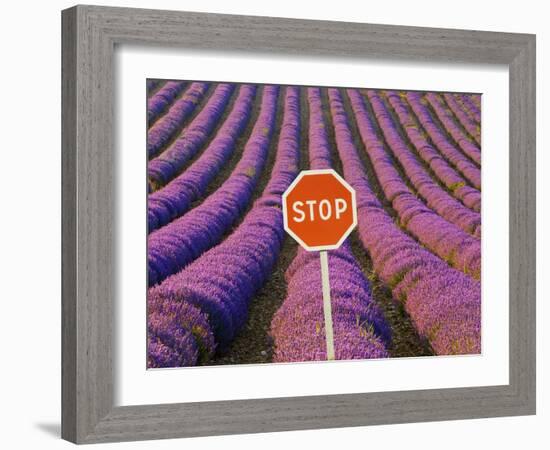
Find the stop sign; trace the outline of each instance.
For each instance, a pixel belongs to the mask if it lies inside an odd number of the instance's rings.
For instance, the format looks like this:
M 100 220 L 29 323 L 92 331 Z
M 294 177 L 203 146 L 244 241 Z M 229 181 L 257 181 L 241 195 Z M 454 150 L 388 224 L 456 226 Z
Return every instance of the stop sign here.
M 332 169 L 302 171 L 283 194 L 283 205 L 284 227 L 286 231 L 308 251 L 315 251 L 336 249 L 341 245 L 354 228 L 357 222 L 355 191 L 345 180 Z

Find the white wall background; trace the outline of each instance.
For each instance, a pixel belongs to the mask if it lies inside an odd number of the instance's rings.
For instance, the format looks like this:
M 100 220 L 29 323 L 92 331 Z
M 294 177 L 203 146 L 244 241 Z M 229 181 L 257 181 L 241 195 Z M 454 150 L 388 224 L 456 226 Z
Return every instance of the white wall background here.
M 3 425 L 0 440 L 4 448 L 68 448 L 69 444 L 59 439 L 60 396 L 60 85 L 60 10 L 73 5 L 71 1 L 51 0 L 47 1 L 4 2 L 0 19 L 1 95 L 0 99 L 2 168 L 0 180 L 3 186 L 0 223 L 0 277 L 2 302 L 0 331 L 4 348 L 0 381 L 0 412 Z M 542 176 L 548 169 L 542 150 L 549 144 L 545 127 L 550 120 L 547 60 L 550 52 L 546 44 L 550 38 L 544 2 L 534 0 L 487 2 L 464 0 L 451 2 L 394 0 L 385 2 L 361 2 L 350 0 L 334 2 L 302 2 L 283 0 L 260 2 L 251 0 L 133 1 L 100 1 L 103 5 L 126 6 L 288 17 L 536 33 L 537 40 L 538 209 L 539 249 L 538 324 L 538 416 L 294 432 L 121 444 L 117 448 L 213 448 L 242 449 L 296 447 L 325 449 L 346 446 L 424 449 L 498 448 L 502 449 L 543 448 L 543 439 L 548 440 L 548 433 L 543 424 L 549 421 L 550 398 L 543 366 L 548 363 L 548 332 L 542 327 L 550 317 L 544 304 L 544 255 L 549 245 L 543 231 L 548 225 L 548 207 L 543 211 L 543 190 L 550 188 Z

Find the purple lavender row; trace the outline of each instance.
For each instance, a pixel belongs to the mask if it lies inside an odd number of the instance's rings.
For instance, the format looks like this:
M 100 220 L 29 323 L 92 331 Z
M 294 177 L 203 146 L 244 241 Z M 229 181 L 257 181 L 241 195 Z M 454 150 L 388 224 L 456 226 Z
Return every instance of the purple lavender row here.
M 480 214 L 470 210 L 449 194 L 437 184 L 412 152 L 398 130 L 399 125 L 393 119 L 377 91 L 367 90 L 367 95 L 373 109 L 375 117 L 388 146 L 388 150 L 393 153 L 403 168 L 406 175 L 414 187 L 426 202 L 428 207 L 441 216 L 444 220 L 473 235 L 480 236 L 481 230 L 481 221 Z
M 264 89 L 260 113 L 250 137 L 247 142 L 241 159 L 229 177 L 222 186 L 206 199 L 203 203 L 186 214 L 150 234 L 148 238 L 148 281 L 150 286 L 157 284 L 169 276 L 179 271 L 221 240 L 223 236 L 246 210 L 266 161 L 270 143 L 275 126 L 277 103 L 279 88 L 275 86 L 266 86 Z
M 447 162 L 437 151 L 429 141 L 407 106 L 405 101 L 400 97 L 405 94 L 398 95 L 395 91 L 386 91 L 386 96 L 393 109 L 399 118 L 402 127 L 413 145 L 420 156 L 438 178 L 453 194 L 457 198 L 461 200 L 464 205 L 479 213 L 481 206 L 481 195 L 479 191 L 467 185 L 465 180 Z
M 453 114 L 444 106 L 440 97 L 436 93 L 425 93 L 425 98 L 433 108 L 440 121 L 446 130 L 456 142 L 460 148 L 465 154 L 479 165 L 481 165 L 481 153 L 479 147 L 477 147 L 463 131 L 459 125 L 455 121 Z
M 408 235 L 396 226 L 392 218 L 384 209 L 372 190 L 354 142 L 340 92 L 335 89 L 329 92 L 337 146 L 346 179 L 356 191 L 358 212 L 358 228 L 360 239 L 373 261 L 375 272 L 392 290 L 394 298 L 401 300 L 414 323 L 419 334 L 429 340 L 434 350 L 438 355 L 479 353 L 481 349 L 480 317 L 481 313 L 481 294 L 480 283 L 452 268 L 424 248 Z
M 148 296 L 147 345 L 147 368 L 193 366 L 209 359 L 215 349 L 214 337 L 206 315 L 197 308 L 188 303 L 176 301 L 166 301 L 158 297 Z
M 184 93 L 170 108 L 167 113 L 157 120 L 149 129 L 147 135 L 147 143 L 148 157 L 151 158 L 157 155 L 164 147 L 171 140 L 194 110 L 204 95 L 208 88 L 208 83 L 192 83 Z
M 338 249 L 329 252 L 329 274 L 331 286 L 331 296 L 335 354 L 335 359 L 360 359 L 389 357 L 385 345 L 391 338 L 391 332 L 380 310 L 373 301 L 370 286 L 353 256 L 347 242 Z M 306 252 L 302 247 L 286 272 L 287 296 L 272 320 L 271 331 L 275 346 L 274 361 L 279 362 L 326 360 L 326 348 L 319 252 Z M 309 160 L 312 169 L 325 169 L 331 167 L 330 147 L 323 117 L 320 89 L 316 88 L 308 88 L 309 118 Z
M 469 99 L 477 108 L 480 112 L 481 110 L 481 95 L 477 94 L 465 94 Z
M 459 122 L 472 138 L 473 138 L 479 147 L 481 144 L 480 132 L 481 133 L 480 125 L 473 121 L 459 104 L 455 97 L 451 94 L 447 93 L 444 93 L 443 96 L 449 108 L 454 114 L 457 118 Z
M 361 94 L 356 90 L 349 89 L 348 92 L 355 115 L 360 134 L 383 191 L 397 213 L 402 225 L 425 246 L 452 266 L 478 279 L 480 278 L 481 264 L 481 254 L 480 241 L 442 218 L 428 207 L 413 194 L 401 178 L 392 160 L 387 153 L 383 141 L 378 137 L 374 124 L 369 116 Z
M 385 358 L 390 357 L 384 344 L 391 340 L 391 332 L 380 311 L 373 301 L 370 287 L 355 260 L 349 258 L 350 253 L 347 242 L 339 249 L 328 252 L 335 358 L 339 360 Z M 327 360 L 319 254 L 315 252 L 301 251 L 287 271 L 287 296 L 272 320 L 271 333 L 275 341 L 274 362 L 295 362 Z
M 268 184 L 241 225 L 221 244 L 212 248 L 182 271 L 168 278 L 161 284 L 150 289 L 148 296 L 149 305 L 165 305 L 162 311 L 180 308 L 193 318 L 193 324 L 200 323 L 199 333 L 193 333 L 193 326 L 188 319 L 183 321 L 176 315 L 165 316 L 162 321 L 154 315 L 149 315 L 149 323 L 157 324 L 151 333 L 153 337 L 163 336 L 153 340 L 157 344 L 149 349 L 149 360 L 167 367 L 193 365 L 211 355 L 213 337 L 219 349 L 226 347 L 246 321 L 248 313 L 248 306 L 254 295 L 265 283 L 279 254 L 284 236 L 281 206 L 281 196 L 297 174 L 299 162 L 300 119 L 299 98 L 299 89 L 289 86 L 286 93 L 283 119 L 275 164 Z M 195 357 L 197 347 L 208 349 L 203 359 Z M 209 339 L 205 339 L 205 329 L 210 330 Z M 187 309 L 193 310 L 194 314 L 187 313 Z M 154 314 L 158 308 L 150 308 Z M 197 312 L 202 316 L 196 320 Z
M 176 176 L 190 159 L 197 154 L 215 128 L 228 104 L 230 98 L 235 88 L 233 84 L 219 84 L 205 106 L 197 115 L 189 125 L 183 130 L 178 138 L 161 154 L 148 162 L 148 178 L 150 183 L 156 189 L 166 184 Z
M 433 143 L 444 157 L 453 164 L 476 189 L 481 190 L 481 173 L 479 168 L 450 142 L 446 135 L 435 122 L 427 106 L 427 101 L 423 99 L 421 93 L 409 92 L 406 95 L 407 100 L 419 121 L 428 134 Z
M 455 94 L 455 97 L 464 110 L 468 115 L 477 125 L 481 125 L 481 112 L 477 105 L 472 99 L 471 95 L 465 94 Z
M 148 97 L 149 97 L 151 92 L 160 84 L 160 80 L 156 80 L 148 79 L 146 83 Z
M 253 101 L 257 90 L 256 86 L 248 85 L 243 85 L 240 89 L 238 96 L 232 109 L 224 123 L 208 146 L 201 155 L 190 167 L 164 187 L 148 195 L 148 230 L 151 232 L 167 224 L 188 211 L 193 202 L 204 195 L 207 187 L 235 150 L 236 142 L 244 130 L 250 119 Z
M 150 98 L 149 98 L 147 103 L 148 105 L 147 113 L 148 123 L 149 126 L 162 115 L 167 108 L 181 92 L 184 88 L 186 84 L 185 82 L 175 81 L 168 81 Z

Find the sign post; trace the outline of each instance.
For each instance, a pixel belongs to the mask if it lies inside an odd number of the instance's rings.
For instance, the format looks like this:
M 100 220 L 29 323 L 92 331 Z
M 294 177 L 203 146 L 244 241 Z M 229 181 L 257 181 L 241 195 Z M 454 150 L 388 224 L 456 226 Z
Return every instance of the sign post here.
M 330 292 L 330 286 L 329 271 L 327 250 L 320 251 L 321 274 L 324 314 L 325 325 L 327 356 L 327 360 L 334 360 L 334 342 L 333 335 L 332 312 Z
M 288 188 L 283 195 L 283 206 L 284 228 L 306 251 L 320 251 L 321 280 L 327 352 L 327 360 L 334 360 L 335 356 L 333 332 L 328 255 L 327 251 L 339 248 L 357 224 L 356 202 L 355 191 L 338 173 L 331 169 L 302 171 Z

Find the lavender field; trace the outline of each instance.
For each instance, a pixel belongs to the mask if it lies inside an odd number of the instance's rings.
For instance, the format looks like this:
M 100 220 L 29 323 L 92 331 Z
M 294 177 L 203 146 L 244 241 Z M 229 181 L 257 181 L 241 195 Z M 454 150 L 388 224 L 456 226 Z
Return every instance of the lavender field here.
M 282 195 L 301 170 L 334 168 L 356 191 L 359 224 L 340 249 L 329 252 L 335 355 L 339 360 L 481 353 L 481 95 L 471 94 L 154 80 L 147 80 L 147 174 L 148 274 L 147 367 L 153 368 L 207 365 L 294 362 L 326 360 L 326 352 L 319 254 L 303 250 L 283 229 Z

